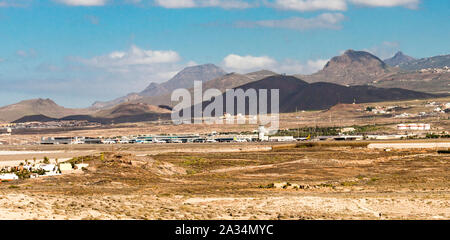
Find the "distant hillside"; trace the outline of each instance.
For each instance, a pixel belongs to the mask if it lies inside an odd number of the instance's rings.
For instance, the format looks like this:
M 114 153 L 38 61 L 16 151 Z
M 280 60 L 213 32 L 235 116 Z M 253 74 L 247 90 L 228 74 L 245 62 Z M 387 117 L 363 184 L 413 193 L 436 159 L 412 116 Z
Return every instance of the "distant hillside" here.
M 96 110 L 101 109 L 105 109 L 110 108 L 119 104 L 124 103 L 125 103 L 140 99 L 143 97 L 138 94 L 139 93 L 131 93 L 127 95 L 122 97 L 117 98 L 113 100 L 104 102 L 100 101 L 99 101 L 94 102 L 90 109 Z
M 39 115 L 25 116 L 13 122 L 17 123 L 38 121 L 40 122 L 44 122 L 60 120 L 77 120 L 81 121 L 84 120 L 92 122 L 96 122 L 104 124 L 119 123 L 141 122 L 148 121 L 153 121 L 161 119 L 170 119 L 170 111 L 169 110 L 146 104 L 142 103 L 124 103 L 117 106 L 107 110 L 102 110 L 90 115 L 72 115 L 59 118 L 51 118 L 44 115 Z
M 248 83 L 260 80 L 269 76 L 277 75 L 277 73 L 265 70 L 245 74 L 231 73 L 214 79 L 203 83 L 203 90 L 214 88 L 219 90 L 223 92 L 227 89 L 231 89 Z M 163 95 L 152 97 L 147 97 L 134 101 L 137 102 L 142 102 L 150 104 L 159 105 L 165 105 L 172 106 L 176 103 L 171 102 L 171 93 Z M 189 91 L 193 97 L 193 88 L 190 88 Z
M 0 122 L 11 122 L 18 119 L 26 116 L 37 115 L 44 115 L 51 118 L 59 118 L 70 115 L 79 114 L 89 114 L 93 112 L 87 109 L 73 109 L 65 108 L 56 104 L 55 102 L 49 99 L 33 99 L 29 100 L 22 101 L 18 103 L 5 106 L 0 108 Z
M 292 76 L 286 76 L 279 75 L 270 77 L 238 87 L 244 90 L 251 89 L 280 89 L 280 113 L 293 112 L 297 110 L 322 110 L 327 109 L 338 104 L 347 103 L 362 103 L 399 100 L 420 99 L 434 97 L 435 95 L 407 90 L 401 89 L 390 89 L 378 88 L 370 86 L 354 86 L 348 87 L 332 83 L 320 82 L 311 84 Z M 204 101 L 203 106 L 205 107 L 210 103 Z M 224 109 L 226 109 L 226 105 L 224 100 Z M 238 108 L 235 104 L 235 110 Z M 269 99 L 271 97 L 269 93 Z
M 369 83 L 383 75 L 395 71 L 377 57 L 367 52 L 361 51 L 347 50 L 343 55 L 332 58 L 321 71 L 314 74 L 304 76 L 300 75 L 298 76 L 308 82 L 329 82 L 344 85 L 361 85 Z
M 205 64 L 203 65 L 195 66 L 186 68 L 181 71 L 168 81 L 160 84 L 156 83 L 152 83 L 145 89 L 139 93 L 131 93 L 126 96 L 115 99 L 111 101 L 103 102 L 95 102 L 92 106 L 92 108 L 99 109 L 106 109 L 121 103 L 135 101 L 146 97 L 159 96 L 163 95 L 170 94 L 173 90 L 181 88 L 189 88 L 193 87 L 195 81 L 200 81 L 205 82 L 222 76 L 227 73 L 221 69 L 213 64 Z
M 188 67 L 184 69 L 167 82 L 157 85 L 153 83 L 138 95 L 145 96 L 155 96 L 170 93 L 174 90 L 181 88 L 190 88 L 194 86 L 194 81 L 198 81 L 205 82 L 222 76 L 227 73 L 212 63 L 203 65 Z
M 424 72 L 414 71 L 412 72 L 401 72 L 389 74 L 381 78 L 376 80 L 370 84 L 377 87 L 390 88 L 400 88 L 419 91 L 431 93 L 450 93 L 450 72 L 444 72 L 440 73 L 436 72 Z
M 413 61 L 416 60 L 415 58 L 408 56 L 404 54 L 402 53 L 404 52 L 399 51 L 391 58 L 385 59 L 384 62 L 390 66 L 394 67 L 399 65 L 408 63 Z
M 441 68 L 446 67 L 444 66 L 450 67 L 450 55 L 441 55 L 443 56 L 438 56 L 426 58 L 424 58 L 412 61 L 405 63 L 399 65 L 400 68 L 406 70 L 418 70 L 430 68 Z

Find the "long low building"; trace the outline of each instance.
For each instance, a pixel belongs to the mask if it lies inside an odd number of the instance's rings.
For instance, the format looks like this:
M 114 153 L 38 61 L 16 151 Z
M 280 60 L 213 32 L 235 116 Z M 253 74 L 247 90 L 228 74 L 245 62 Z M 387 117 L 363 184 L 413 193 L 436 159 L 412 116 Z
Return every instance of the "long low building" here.
M 397 129 L 400 130 L 405 130 L 422 131 L 431 130 L 431 125 L 429 124 L 425 124 L 419 123 L 421 124 L 416 124 L 412 123 L 414 124 L 401 124 L 397 125 Z

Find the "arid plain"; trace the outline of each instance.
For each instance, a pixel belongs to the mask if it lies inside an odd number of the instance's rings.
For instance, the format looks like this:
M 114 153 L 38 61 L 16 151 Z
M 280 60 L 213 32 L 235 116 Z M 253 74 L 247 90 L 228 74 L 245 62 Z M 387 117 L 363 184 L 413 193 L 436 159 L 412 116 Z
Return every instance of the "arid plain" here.
M 289 144 L 268 142 L 240 143 L 129 144 L 103 145 L 0 145 L 0 164 L 20 163 L 26 159 L 40 161 L 45 157 L 55 160 L 89 164 L 88 168 L 57 176 L 0 183 L 0 219 L 293 219 L 450 219 L 450 156 L 438 148 L 419 149 L 369 148 L 370 143 L 448 143 L 447 138 L 433 139 L 342 141 L 308 141 Z M 363 111 L 368 105 L 339 105 L 327 111 L 301 112 L 281 115 L 281 129 L 311 126 L 360 126 L 373 125 L 372 131 L 390 134 L 396 132 L 396 125 L 403 122 L 430 122 L 435 130 L 441 132 L 449 129 L 448 113 L 442 116 L 417 119 L 398 119 L 387 116 L 377 116 Z M 258 127 L 253 125 L 184 125 L 178 126 L 154 123 L 141 123 L 95 128 L 64 130 L 49 130 L 1 137 L 14 142 L 37 140 L 43 136 L 115 136 L 129 134 L 172 132 L 177 133 L 208 132 L 216 130 L 227 132 L 251 131 Z M 403 111 L 420 112 L 427 101 L 409 101 L 393 103 L 378 103 L 377 105 L 397 105 L 403 107 Z
M 446 219 L 450 219 L 449 156 L 437 153 L 435 149 L 427 150 L 398 150 L 390 151 L 367 149 L 367 142 L 339 142 L 341 143 L 284 145 L 278 144 L 195 144 L 163 146 L 152 145 L 147 147 L 127 145 L 112 149 L 96 149 L 85 157 L 75 159 L 90 164 L 89 169 L 60 176 L 26 180 L 0 184 L 0 215 L 2 219 Z M 81 153 L 87 149 L 73 149 Z

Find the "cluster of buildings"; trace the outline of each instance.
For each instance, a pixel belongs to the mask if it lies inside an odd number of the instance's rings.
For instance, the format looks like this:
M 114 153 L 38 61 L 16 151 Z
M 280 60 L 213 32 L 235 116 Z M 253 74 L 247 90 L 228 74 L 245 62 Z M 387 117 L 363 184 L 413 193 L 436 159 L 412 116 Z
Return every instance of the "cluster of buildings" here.
M 100 137 L 96 138 L 84 137 L 42 137 L 40 144 L 45 145 L 75 144 L 152 144 L 175 143 L 212 143 L 251 142 L 265 141 L 276 142 L 286 142 L 297 141 L 293 136 L 267 136 L 263 134 L 252 134 L 246 135 L 240 134 L 220 135 L 211 134 L 207 135 L 152 135 L 130 136 L 124 136 L 116 138 L 106 138 Z
M 395 118 L 405 118 L 424 117 L 437 116 L 438 114 L 449 113 L 450 113 L 450 103 L 448 103 L 428 102 L 425 106 L 426 108 L 430 108 L 430 110 L 426 112 L 422 112 L 412 113 L 403 112 L 399 112 L 405 109 L 399 106 L 381 106 L 367 107 L 366 111 L 370 112 L 377 115 L 380 114 L 393 114 L 394 119 Z
M 96 137 L 97 138 L 87 137 L 42 137 L 40 143 L 40 144 L 45 145 L 74 144 L 140 144 L 163 143 L 213 143 L 220 142 L 218 143 L 235 142 L 255 142 L 259 141 L 282 142 L 297 141 L 293 136 L 267 136 L 270 132 L 263 126 L 261 126 L 251 134 L 218 134 L 215 132 L 203 135 L 197 134 L 167 135 L 150 135 L 128 136 L 124 136 L 112 138 Z
M 433 111 L 439 113 L 450 113 L 450 102 L 448 103 L 444 103 L 430 102 L 425 106 L 433 108 Z
M 0 129 L 9 129 L 13 130 L 18 129 L 27 129 L 58 128 L 66 128 L 87 127 L 91 127 L 100 126 L 100 124 L 98 123 L 91 122 L 84 120 L 80 121 L 76 120 L 68 120 L 66 121 L 58 121 L 40 122 L 36 122 L 14 123 L 10 123 L 0 124 Z
M 388 107 L 380 106 L 377 106 L 373 107 L 368 107 L 367 110 L 368 111 L 374 114 L 387 114 L 391 113 L 395 111 L 395 109 L 399 108 L 399 106 L 386 106 Z
M 420 73 L 450 73 L 450 68 L 447 66 L 442 67 L 444 68 L 428 68 L 419 70 Z

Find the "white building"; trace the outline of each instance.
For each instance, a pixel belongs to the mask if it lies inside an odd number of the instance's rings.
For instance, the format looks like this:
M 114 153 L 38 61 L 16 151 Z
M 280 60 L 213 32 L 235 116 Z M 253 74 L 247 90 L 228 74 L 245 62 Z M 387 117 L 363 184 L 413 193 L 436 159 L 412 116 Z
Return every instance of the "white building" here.
M 269 141 L 274 142 L 289 142 L 296 141 L 293 136 L 273 136 L 275 137 L 271 137 L 270 136 Z
M 340 131 L 341 133 L 345 133 L 354 132 L 356 131 L 356 129 L 352 127 L 346 127 L 348 128 L 342 128 Z
M 56 165 L 54 164 L 43 164 L 39 166 L 41 169 L 47 172 L 51 172 L 56 170 Z
M 258 137 L 260 141 L 268 141 L 268 136 L 265 136 L 267 133 L 268 132 L 264 126 L 259 126 L 258 131 Z
M 6 174 L 0 174 L 0 180 L 9 181 L 15 180 L 19 179 L 17 175 L 16 174 L 8 173 Z
M 71 171 L 73 170 L 72 165 L 73 164 L 67 163 L 62 163 L 58 165 L 60 166 L 59 167 L 60 171 L 64 172 L 65 171 Z

